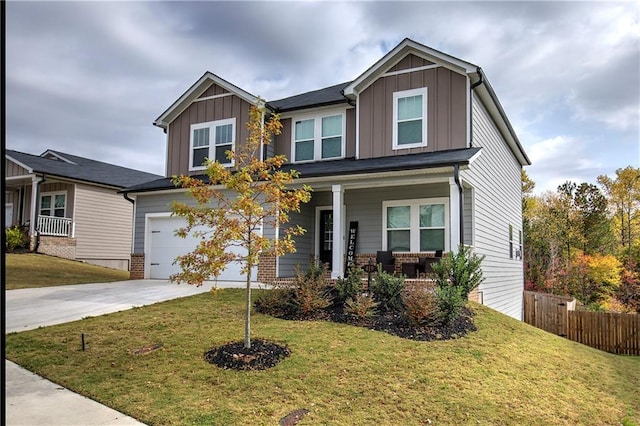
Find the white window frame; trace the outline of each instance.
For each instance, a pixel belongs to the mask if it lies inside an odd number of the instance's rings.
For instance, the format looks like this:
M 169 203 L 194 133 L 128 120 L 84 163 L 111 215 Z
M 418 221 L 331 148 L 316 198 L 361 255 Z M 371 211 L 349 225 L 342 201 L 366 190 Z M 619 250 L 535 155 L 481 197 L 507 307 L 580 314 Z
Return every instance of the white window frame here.
M 444 205 L 444 251 L 449 251 L 449 232 L 450 227 L 449 206 L 449 199 L 445 197 L 438 198 L 415 199 L 405 200 L 382 201 L 382 246 L 385 251 L 388 247 L 387 226 L 387 207 L 393 207 L 406 206 L 410 207 L 410 253 L 420 253 L 420 206 L 429 205 Z
M 428 127 L 427 123 L 428 113 L 427 107 L 428 103 L 428 91 L 427 87 L 395 92 L 393 94 L 393 149 L 396 150 L 423 147 L 428 146 L 428 138 L 427 133 Z M 418 143 L 408 144 L 398 144 L 398 101 L 401 99 L 418 95 L 422 95 L 422 141 Z
M 291 118 L 291 163 L 302 163 L 320 161 L 327 161 L 345 158 L 346 144 L 346 111 L 341 110 L 339 111 L 324 111 L 320 113 L 295 116 Z M 324 139 L 322 135 L 322 119 L 335 116 L 341 116 L 341 156 L 322 158 L 322 140 Z M 296 145 L 295 132 L 296 122 L 307 120 L 314 120 L 314 133 L 313 137 L 314 149 L 313 159 L 296 161 Z
M 38 202 L 38 215 L 43 216 L 42 211 L 42 198 L 47 196 L 51 196 L 51 201 L 52 203 L 49 209 L 52 214 L 46 217 L 59 217 L 55 215 L 55 195 L 64 195 L 65 199 L 64 212 L 62 218 L 67 218 L 68 194 L 66 190 L 61 191 L 43 192 L 39 195 Z
M 189 171 L 203 170 L 207 168 L 204 166 L 193 166 L 194 146 L 194 131 L 199 129 L 208 128 L 209 130 L 209 151 L 207 158 L 211 159 L 215 158 L 215 151 L 216 127 L 232 124 L 232 132 L 231 151 L 235 151 L 236 143 L 236 117 L 232 118 L 200 123 L 192 124 L 190 127 Z M 235 162 L 231 160 L 230 162 L 222 163 L 225 167 L 233 167 Z

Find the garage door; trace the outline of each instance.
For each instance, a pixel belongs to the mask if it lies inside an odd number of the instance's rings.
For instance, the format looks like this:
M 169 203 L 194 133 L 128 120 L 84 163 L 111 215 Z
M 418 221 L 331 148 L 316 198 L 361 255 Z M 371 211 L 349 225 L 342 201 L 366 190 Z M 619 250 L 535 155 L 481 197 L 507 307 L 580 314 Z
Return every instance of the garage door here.
M 190 236 L 186 238 L 181 238 L 174 235 L 175 230 L 185 224 L 184 219 L 177 217 L 159 217 L 150 219 L 148 223 L 150 228 L 146 236 L 150 239 L 150 254 L 150 278 L 155 279 L 168 279 L 170 275 L 180 272 L 180 266 L 172 264 L 176 257 L 187 253 L 194 250 L 200 239 Z M 228 265 L 218 278 L 221 281 L 243 281 L 247 278 L 240 273 L 241 264 L 237 262 L 233 262 Z M 239 253 L 245 253 L 244 248 L 233 247 L 234 252 Z M 255 281 L 257 268 L 252 272 L 252 277 Z

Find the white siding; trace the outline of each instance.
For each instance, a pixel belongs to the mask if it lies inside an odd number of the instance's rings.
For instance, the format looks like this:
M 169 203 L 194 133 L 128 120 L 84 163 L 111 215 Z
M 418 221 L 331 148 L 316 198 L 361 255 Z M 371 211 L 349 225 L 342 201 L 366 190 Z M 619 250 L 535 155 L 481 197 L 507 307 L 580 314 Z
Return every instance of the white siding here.
M 100 188 L 77 183 L 75 191 L 75 215 L 76 259 L 127 270 L 129 265 L 131 246 L 131 233 L 133 208 L 131 203 L 125 199 L 113 189 Z
M 521 195 L 521 167 L 477 97 L 473 98 L 473 145 L 483 147 L 481 155 L 473 162 L 469 170 L 463 172 L 462 177 L 474 187 L 473 196 L 475 218 L 474 225 L 474 246 L 476 253 L 487 256 L 482 264 L 485 281 L 479 289 L 484 304 L 517 319 L 522 319 L 523 264 L 521 260 L 511 259 L 509 253 L 509 225 L 513 225 L 515 237 L 522 228 Z

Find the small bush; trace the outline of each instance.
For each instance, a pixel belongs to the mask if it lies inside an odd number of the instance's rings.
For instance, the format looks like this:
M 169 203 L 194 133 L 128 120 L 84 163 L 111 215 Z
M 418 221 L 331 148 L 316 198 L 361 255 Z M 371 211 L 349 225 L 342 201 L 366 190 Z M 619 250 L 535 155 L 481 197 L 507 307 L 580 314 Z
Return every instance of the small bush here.
M 372 290 L 374 299 L 382 310 L 389 311 L 401 311 L 403 308 L 402 295 L 404 288 L 404 278 L 400 277 L 396 277 L 387 273 L 382 270 L 381 265 L 380 264 L 374 281 L 372 284 Z
M 349 298 L 345 303 L 344 309 L 345 313 L 356 317 L 361 319 L 370 317 L 374 315 L 378 304 L 373 299 L 372 295 L 365 293 L 359 293 L 361 294 L 356 294 L 353 298 Z
M 18 249 L 22 249 L 27 248 L 28 242 L 28 236 L 26 231 L 21 227 L 17 225 L 5 229 L 5 235 L 6 247 L 8 251 L 12 252 Z
M 444 285 L 436 288 L 435 293 L 439 309 L 441 314 L 440 319 L 443 324 L 449 324 L 459 317 L 463 308 L 466 303 L 466 298 L 463 297 L 461 288 L 453 285 Z
M 337 279 L 335 286 L 335 291 L 337 300 L 342 303 L 357 296 L 362 290 L 362 282 L 363 270 L 355 266 L 351 266 L 348 270 L 345 277 Z
M 403 300 L 405 307 L 405 315 L 408 321 L 415 325 L 421 326 L 438 324 L 442 319 L 438 298 L 432 289 L 427 288 L 422 284 L 417 284 L 413 283 L 406 286 L 403 295 Z
M 328 286 L 325 280 L 326 264 L 319 268 L 314 265 L 304 274 L 297 265 L 296 267 L 295 287 L 294 294 L 295 292 L 294 304 L 297 306 L 298 312 L 304 315 L 308 315 L 325 308 L 331 305 L 332 301 L 330 295 Z
M 461 244 L 457 253 L 450 253 L 439 262 L 432 265 L 436 281 L 440 287 L 451 285 L 460 289 L 463 298 L 467 299 L 469 293 L 480 285 L 484 280 L 480 266 L 485 256 L 479 256 L 472 252 L 470 248 Z
M 256 300 L 254 304 L 256 311 L 260 313 L 270 315 L 276 317 L 285 317 L 296 312 L 297 308 L 295 301 L 295 293 L 292 288 L 280 287 L 275 287 L 268 291 L 262 292 Z

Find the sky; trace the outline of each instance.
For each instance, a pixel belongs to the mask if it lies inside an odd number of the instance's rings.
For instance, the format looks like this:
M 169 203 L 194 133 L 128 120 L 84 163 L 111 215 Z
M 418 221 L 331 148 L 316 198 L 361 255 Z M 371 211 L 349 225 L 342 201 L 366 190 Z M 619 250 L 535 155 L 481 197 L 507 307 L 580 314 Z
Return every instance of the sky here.
M 640 167 L 640 2 L 426 2 L 212 2 L 53 2 L 6 2 L 6 148 L 38 155 L 50 149 L 163 175 L 165 170 L 166 140 L 162 130 L 151 123 L 208 70 L 257 97 L 274 100 L 355 79 L 406 37 L 482 67 L 532 163 L 525 169 L 536 184 L 535 193 L 552 190 L 565 181 L 596 183 L 597 175 L 615 176 L 616 168 Z

